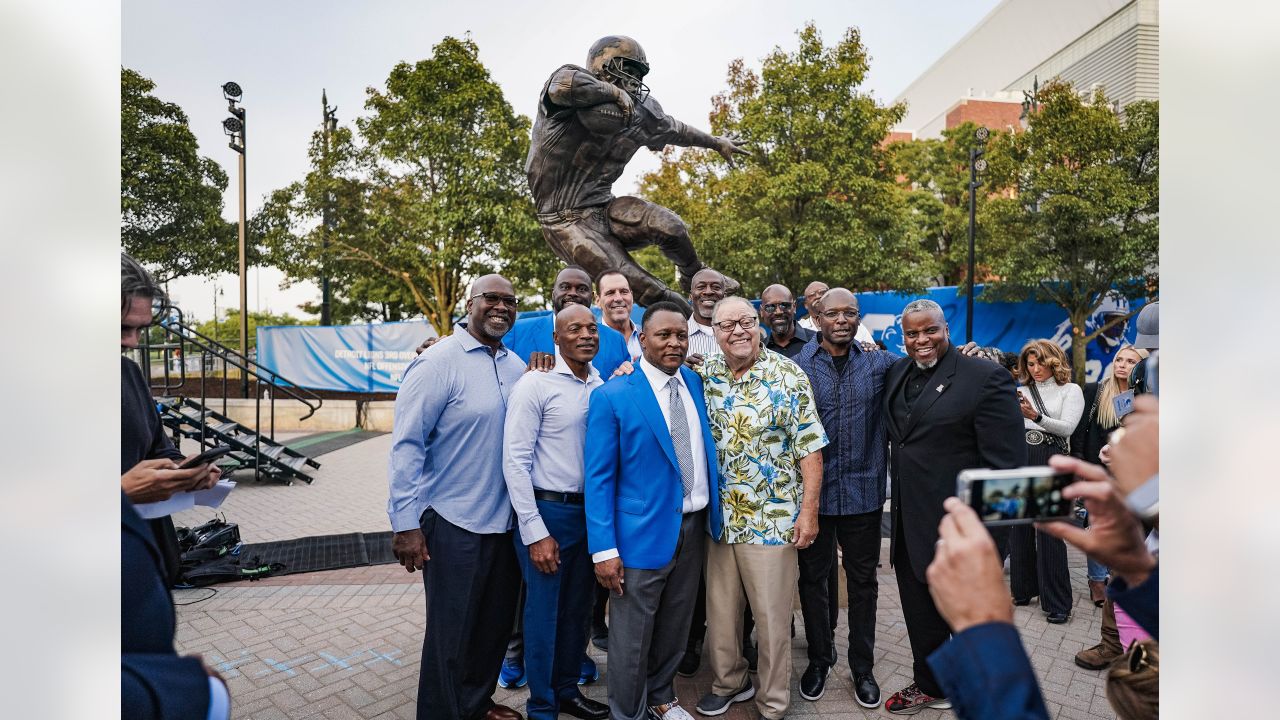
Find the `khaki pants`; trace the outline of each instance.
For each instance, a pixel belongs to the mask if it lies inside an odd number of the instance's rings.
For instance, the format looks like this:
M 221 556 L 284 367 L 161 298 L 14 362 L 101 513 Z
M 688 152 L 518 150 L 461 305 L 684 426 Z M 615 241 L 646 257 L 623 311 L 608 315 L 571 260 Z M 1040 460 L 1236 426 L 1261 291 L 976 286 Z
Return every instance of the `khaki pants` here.
M 759 650 L 758 677 L 759 684 L 755 699 L 758 712 L 768 720 L 778 720 L 786 714 L 790 704 L 791 652 L 791 623 L 798 576 L 797 552 L 794 545 L 728 544 L 711 541 L 708 545 L 706 573 L 708 641 L 710 666 L 713 676 L 712 692 L 722 696 L 734 694 L 750 682 L 747 662 L 742 655 L 742 629 L 744 602 L 749 601 L 755 619 Z

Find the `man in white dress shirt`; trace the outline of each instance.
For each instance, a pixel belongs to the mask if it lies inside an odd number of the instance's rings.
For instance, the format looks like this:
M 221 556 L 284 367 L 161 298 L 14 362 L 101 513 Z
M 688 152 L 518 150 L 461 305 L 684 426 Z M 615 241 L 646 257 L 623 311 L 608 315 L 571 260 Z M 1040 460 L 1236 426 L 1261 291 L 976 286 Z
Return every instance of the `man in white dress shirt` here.
M 589 395 L 604 382 L 591 363 L 599 348 L 599 328 L 592 312 L 583 305 L 567 304 L 555 317 L 553 337 L 557 352 L 554 368 L 549 373 L 527 372 L 515 386 L 509 398 L 504 430 L 503 473 L 517 519 L 516 553 L 527 587 L 524 611 L 524 661 L 529 690 L 528 719 L 554 720 L 560 712 L 586 720 L 605 720 L 609 707 L 583 696 L 578 688 L 582 650 L 586 641 L 586 619 L 592 596 L 592 568 L 588 557 L 581 457 L 586 440 L 586 417 Z
M 693 310 L 687 322 L 688 330 L 688 353 L 691 358 L 703 359 L 722 353 L 711 324 L 713 308 L 725 295 L 726 282 L 723 275 L 710 268 L 704 268 L 693 275 L 689 300 Z

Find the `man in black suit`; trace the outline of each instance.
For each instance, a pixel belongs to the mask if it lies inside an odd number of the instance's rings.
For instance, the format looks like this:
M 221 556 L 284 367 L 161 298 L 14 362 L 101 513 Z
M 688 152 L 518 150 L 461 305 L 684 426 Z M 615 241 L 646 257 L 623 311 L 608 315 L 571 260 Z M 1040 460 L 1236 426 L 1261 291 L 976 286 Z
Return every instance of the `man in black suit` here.
M 198 657 L 177 655 L 174 648 L 175 616 L 165 577 L 165 562 L 150 529 L 137 514 L 122 491 L 121 584 L 121 635 L 122 657 L 121 690 L 121 717 L 142 720 L 161 720 L 191 718 L 224 720 L 230 716 L 230 699 L 222 678 L 206 668 Z
M 885 701 L 885 707 L 892 714 L 912 714 L 926 707 L 943 709 L 951 707 L 925 659 L 950 638 L 950 629 L 930 597 L 925 573 L 933 559 L 945 499 L 956 494 L 956 474 L 967 468 L 1015 468 L 1027 462 L 1022 419 L 1013 378 L 999 365 L 964 355 L 950 344 L 947 325 L 941 307 L 929 300 L 916 300 L 905 307 L 901 322 L 907 356 L 887 371 L 884 413 L 891 447 L 892 507 L 893 530 L 890 556 L 896 572 L 902 608 L 912 648 L 914 682 Z

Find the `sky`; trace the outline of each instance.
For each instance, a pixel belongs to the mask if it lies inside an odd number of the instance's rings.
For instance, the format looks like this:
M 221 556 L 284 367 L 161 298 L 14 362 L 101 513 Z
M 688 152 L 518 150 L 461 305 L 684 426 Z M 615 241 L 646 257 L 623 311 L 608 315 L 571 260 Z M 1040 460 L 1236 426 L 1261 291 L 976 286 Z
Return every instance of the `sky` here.
M 706 130 L 711 97 L 724 89 L 728 63 L 741 57 L 753 68 L 776 47 L 794 51 L 798 29 L 814 21 L 828 46 L 838 41 L 848 27 L 858 26 L 871 60 L 865 89 L 886 104 L 999 4 L 999 0 L 826 0 L 699 2 L 590 3 L 586 2 L 492 0 L 482 3 L 375 0 L 364 2 L 123 0 L 121 7 L 121 63 L 156 82 L 155 95 L 183 107 L 203 154 L 221 164 L 230 178 L 223 214 L 234 222 L 238 212 L 236 157 L 220 127 L 227 110 L 219 86 L 232 79 L 242 86 L 248 126 L 247 193 L 250 216 L 268 193 L 303 177 L 308 169 L 306 150 L 311 133 L 320 126 L 322 88 L 344 126 L 362 114 L 366 87 L 382 87 L 393 65 L 427 58 L 441 38 L 469 33 L 479 48 L 480 57 L 516 111 L 532 118 L 543 82 L 560 64 L 584 64 L 587 49 L 599 36 L 627 34 L 644 46 L 651 68 L 645 82 L 669 114 Z M 303 282 L 283 290 L 281 272 L 268 268 L 248 272 L 248 309 L 308 317 L 296 307 L 304 301 L 320 301 L 317 286 Z M 183 278 L 170 283 L 170 293 L 189 318 L 212 318 L 216 292 L 218 312 L 239 301 L 235 274 L 213 278 Z M 614 187 L 615 195 L 633 192 L 640 175 L 658 167 L 657 155 L 641 150 Z

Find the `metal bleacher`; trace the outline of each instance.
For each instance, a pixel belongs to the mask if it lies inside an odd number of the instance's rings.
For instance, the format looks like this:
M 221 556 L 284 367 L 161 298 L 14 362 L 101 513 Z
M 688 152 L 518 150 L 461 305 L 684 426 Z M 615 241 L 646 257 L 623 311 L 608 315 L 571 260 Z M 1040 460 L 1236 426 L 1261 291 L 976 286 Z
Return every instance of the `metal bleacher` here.
M 308 410 L 300 419 L 310 418 L 324 402 L 315 392 L 299 387 L 248 357 L 185 324 L 180 309 L 169 308 L 166 315 L 150 333 L 145 333 L 133 357 L 149 381 L 163 424 L 173 435 L 175 446 L 182 437 L 196 440 L 202 448 L 226 445 L 234 449 L 218 463 L 226 475 L 252 470 L 254 479 L 292 484 L 295 480 L 312 483 L 309 469 L 319 469 L 319 462 L 275 440 L 276 398 L 300 401 Z M 232 419 L 228 411 L 228 396 L 237 394 L 253 400 L 255 420 L 252 427 Z M 199 371 L 198 394 L 189 386 L 188 378 Z

